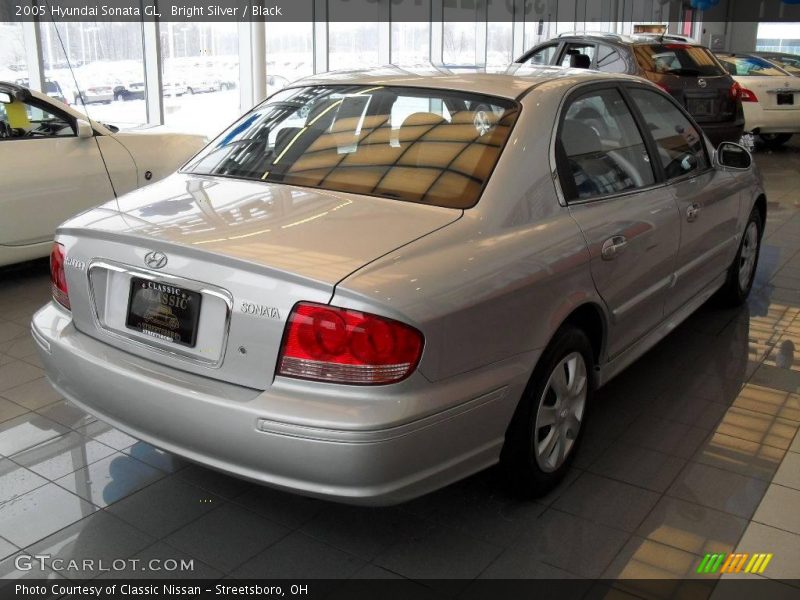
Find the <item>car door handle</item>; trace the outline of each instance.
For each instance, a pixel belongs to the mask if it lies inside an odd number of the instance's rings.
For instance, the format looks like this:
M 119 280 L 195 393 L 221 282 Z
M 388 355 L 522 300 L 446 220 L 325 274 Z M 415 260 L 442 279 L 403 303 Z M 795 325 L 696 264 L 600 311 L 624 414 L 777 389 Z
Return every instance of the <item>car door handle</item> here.
M 601 249 L 601 253 L 603 260 L 612 260 L 624 250 L 628 243 L 626 237 L 621 235 L 617 235 L 606 240 L 603 244 Z
M 701 210 L 701 206 L 695 202 L 687 208 L 686 215 L 688 222 L 692 222 L 696 220 L 699 216 Z

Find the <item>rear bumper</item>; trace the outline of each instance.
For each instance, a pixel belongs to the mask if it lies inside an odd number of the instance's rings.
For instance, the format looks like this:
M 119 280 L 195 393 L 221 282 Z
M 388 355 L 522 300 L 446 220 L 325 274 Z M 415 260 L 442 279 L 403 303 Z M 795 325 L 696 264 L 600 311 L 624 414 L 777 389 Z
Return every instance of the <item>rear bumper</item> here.
M 748 104 L 745 109 L 746 130 L 756 133 L 800 133 L 800 106 L 796 109 L 765 109 L 756 103 Z
M 307 416 L 311 406 L 330 413 L 331 408 L 307 392 L 299 394 L 277 384 L 263 392 L 175 370 L 115 349 L 75 329 L 69 313 L 50 303 L 33 316 L 32 334 L 51 383 L 63 396 L 90 413 L 137 438 L 188 459 L 240 477 L 285 490 L 355 504 L 382 505 L 395 504 L 439 488 L 497 462 L 507 427 L 529 372 L 520 366 L 534 357 L 526 356 L 466 375 L 456 388 L 448 384 L 429 384 L 423 395 L 453 394 L 456 389 L 470 389 L 477 394 L 467 396 L 456 406 L 432 415 L 409 415 L 404 423 L 379 427 L 376 420 L 365 429 L 309 426 Z M 283 404 L 296 407 L 306 418 L 304 424 L 269 419 L 265 406 L 277 400 Z M 370 411 L 396 416 L 396 402 L 376 395 Z
M 745 130 L 745 124 L 744 120 L 737 120 L 737 121 L 718 123 L 703 123 L 699 124 L 706 135 L 715 147 L 725 141 L 738 143 L 740 140 Z

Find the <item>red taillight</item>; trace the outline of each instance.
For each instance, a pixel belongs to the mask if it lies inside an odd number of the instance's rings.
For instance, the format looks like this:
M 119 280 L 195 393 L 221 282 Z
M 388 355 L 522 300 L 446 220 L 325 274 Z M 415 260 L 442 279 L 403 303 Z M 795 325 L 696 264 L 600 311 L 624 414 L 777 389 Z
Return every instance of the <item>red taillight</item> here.
M 755 93 L 751 90 L 745 88 L 741 88 L 740 92 L 741 102 L 758 102 L 758 99 Z
M 65 262 L 65 253 L 64 246 L 59 243 L 54 243 L 51 251 L 50 260 L 51 288 L 53 299 L 67 309 L 71 309 L 68 293 L 68 289 L 64 270 Z
M 277 374 L 290 377 L 350 384 L 384 384 L 400 381 L 412 373 L 420 358 L 424 341 L 422 334 L 414 328 L 394 320 L 358 311 L 305 302 L 301 302 L 295 306 L 289 318 L 279 358 Z
M 661 83 L 655 82 L 656 87 L 657 86 L 665 92 L 669 94 L 670 93 L 671 93 L 669 88 Z
M 732 85 L 729 90 L 729 94 L 730 98 L 734 100 L 738 99 L 741 95 L 743 89 L 739 83 L 734 81 Z

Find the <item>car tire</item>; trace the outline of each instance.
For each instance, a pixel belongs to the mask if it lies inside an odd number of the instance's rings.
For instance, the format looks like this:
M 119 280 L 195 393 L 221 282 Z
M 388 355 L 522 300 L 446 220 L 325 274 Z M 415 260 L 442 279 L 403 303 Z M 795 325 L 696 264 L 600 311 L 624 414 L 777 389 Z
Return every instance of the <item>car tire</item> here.
M 790 140 L 793 134 L 789 133 L 775 133 L 771 134 L 759 134 L 759 138 L 762 144 L 768 148 L 774 149 L 782 146 Z
M 733 307 L 743 304 L 751 291 L 757 268 L 763 230 L 762 216 L 758 208 L 754 207 L 750 214 L 735 258 L 728 271 L 726 282 L 720 290 L 718 297 L 723 305 Z
M 567 473 L 578 449 L 585 422 L 586 410 L 591 402 L 594 386 L 594 356 L 589 338 L 580 328 L 567 324 L 560 329 L 542 355 L 525 390 L 507 431 L 500 462 L 507 481 L 514 491 L 526 497 L 539 497 L 553 489 Z

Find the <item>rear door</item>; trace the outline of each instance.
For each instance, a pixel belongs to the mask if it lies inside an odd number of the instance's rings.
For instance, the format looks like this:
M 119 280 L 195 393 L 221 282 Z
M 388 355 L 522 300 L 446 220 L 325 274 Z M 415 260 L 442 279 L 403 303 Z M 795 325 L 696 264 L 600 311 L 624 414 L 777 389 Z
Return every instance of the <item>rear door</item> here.
M 669 190 L 659 183 L 648 148 L 629 108 L 616 84 L 588 87 L 567 99 L 560 126 L 557 147 L 559 181 L 570 211 L 585 236 L 591 257 L 591 271 L 596 288 L 607 305 L 610 314 L 608 351 L 610 356 L 617 355 L 660 323 L 664 314 L 665 293 L 670 283 L 679 243 L 680 227 L 675 199 Z
M 724 274 L 733 259 L 736 249 L 737 224 L 740 198 L 733 178 L 728 172 L 714 170 L 700 131 L 670 98 L 657 91 L 639 86 L 630 86 L 627 91 L 656 144 L 657 168 L 661 169 L 677 204 L 680 217 L 680 244 L 675 271 L 676 279 L 666 298 L 666 314 L 670 314 L 708 287 L 714 279 Z

